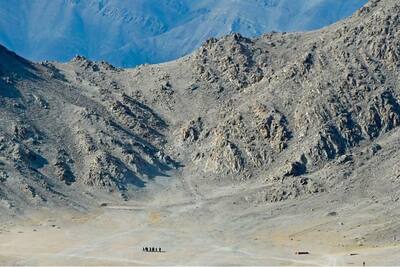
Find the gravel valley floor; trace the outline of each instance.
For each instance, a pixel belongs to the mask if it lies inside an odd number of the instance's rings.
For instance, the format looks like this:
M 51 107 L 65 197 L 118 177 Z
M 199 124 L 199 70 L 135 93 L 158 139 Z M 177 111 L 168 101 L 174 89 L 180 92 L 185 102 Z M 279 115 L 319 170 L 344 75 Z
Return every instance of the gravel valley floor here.
M 340 198 L 327 194 L 314 198 L 275 204 L 267 204 L 248 206 L 234 203 L 240 193 L 232 188 L 226 188 L 223 196 L 216 194 L 212 197 L 202 200 L 185 197 L 177 197 L 173 194 L 162 196 L 165 206 L 157 200 L 150 202 L 127 202 L 123 206 L 110 203 L 89 213 L 75 212 L 64 210 L 53 211 L 43 210 L 27 215 L 28 219 L 14 220 L 11 224 L 3 223 L 1 227 L 0 252 L 1 265 L 185 265 L 265 265 L 310 266 L 361 266 L 364 261 L 368 266 L 387 265 L 396 265 L 400 260 L 400 243 L 394 235 L 389 236 L 392 228 L 396 228 L 400 212 L 397 206 L 386 207 L 385 199 L 360 199 L 348 201 L 344 204 Z M 146 246 L 162 247 L 163 253 L 146 253 L 141 250 Z M 299 251 L 307 251 L 310 255 L 295 255 Z M 232 195 L 227 194 L 231 189 Z

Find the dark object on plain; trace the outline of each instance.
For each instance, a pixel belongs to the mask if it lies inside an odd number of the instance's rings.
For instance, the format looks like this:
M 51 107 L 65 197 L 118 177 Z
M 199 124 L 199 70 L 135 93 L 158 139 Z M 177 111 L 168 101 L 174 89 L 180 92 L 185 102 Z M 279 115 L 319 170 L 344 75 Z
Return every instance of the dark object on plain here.
M 306 251 L 299 251 L 294 254 L 298 255 L 309 255 L 310 253 Z

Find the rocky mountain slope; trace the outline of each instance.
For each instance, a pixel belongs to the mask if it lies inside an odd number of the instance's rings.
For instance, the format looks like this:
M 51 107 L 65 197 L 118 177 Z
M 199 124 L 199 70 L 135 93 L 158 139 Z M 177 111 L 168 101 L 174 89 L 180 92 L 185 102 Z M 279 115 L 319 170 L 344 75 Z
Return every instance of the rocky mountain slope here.
M 137 0 L 131 1 L 93 0 L 62 0 L 58 1 L 46 0 L 27 1 L 21 0 L 8 1 L 2 0 L 0 6 L 0 43 L 21 55 L 33 60 L 46 60 L 68 61 L 78 53 L 94 60 L 105 60 L 117 66 L 132 66 L 145 63 L 157 63 L 175 59 L 196 50 L 208 37 L 218 37 L 233 32 L 239 32 L 246 37 L 257 36 L 270 31 L 300 31 L 311 30 L 323 27 L 350 15 L 368 1 L 366 0 L 272 0 L 211 0 Z
M 318 31 L 303 33 L 271 33 L 252 40 L 235 33 L 219 39 L 209 39 L 199 50 L 184 58 L 167 64 L 144 66 L 133 69 L 121 69 L 104 62 L 92 62 L 80 56 L 65 64 L 48 62 L 32 63 L 1 47 L 0 54 L 0 114 L 0 193 L 2 207 L 11 211 L 33 205 L 81 205 L 112 196 L 122 199 L 134 198 L 153 190 L 183 190 L 197 199 L 206 198 L 211 191 L 235 184 L 245 184 L 251 192 L 241 201 L 254 202 L 272 202 L 324 193 L 389 195 L 398 201 L 399 157 L 400 93 L 399 81 L 400 31 L 399 2 L 392 0 L 373 0 L 347 20 Z

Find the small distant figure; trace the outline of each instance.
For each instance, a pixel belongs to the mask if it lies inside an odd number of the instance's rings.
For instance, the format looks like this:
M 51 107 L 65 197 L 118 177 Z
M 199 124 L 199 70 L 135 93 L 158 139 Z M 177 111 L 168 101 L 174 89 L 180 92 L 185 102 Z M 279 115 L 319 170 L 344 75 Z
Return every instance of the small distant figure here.
M 159 253 L 163 252 L 161 247 L 144 247 L 142 248 L 143 252 L 155 252 L 155 253 L 159 252 Z

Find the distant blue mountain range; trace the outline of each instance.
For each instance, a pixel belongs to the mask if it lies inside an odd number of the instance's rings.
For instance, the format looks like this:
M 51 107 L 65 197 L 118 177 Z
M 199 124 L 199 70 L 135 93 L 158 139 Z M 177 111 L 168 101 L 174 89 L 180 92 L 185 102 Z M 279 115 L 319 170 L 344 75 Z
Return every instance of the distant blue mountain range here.
M 323 27 L 350 15 L 365 4 L 368 0 L 0 0 L 0 43 L 19 54 L 31 60 L 48 60 L 67 61 L 78 53 L 94 60 L 106 60 L 118 66 L 132 66 L 144 63 L 157 63 L 175 59 L 191 52 L 209 37 L 216 37 L 233 32 L 239 32 L 246 36 L 253 37 L 269 31 L 304 31 Z

